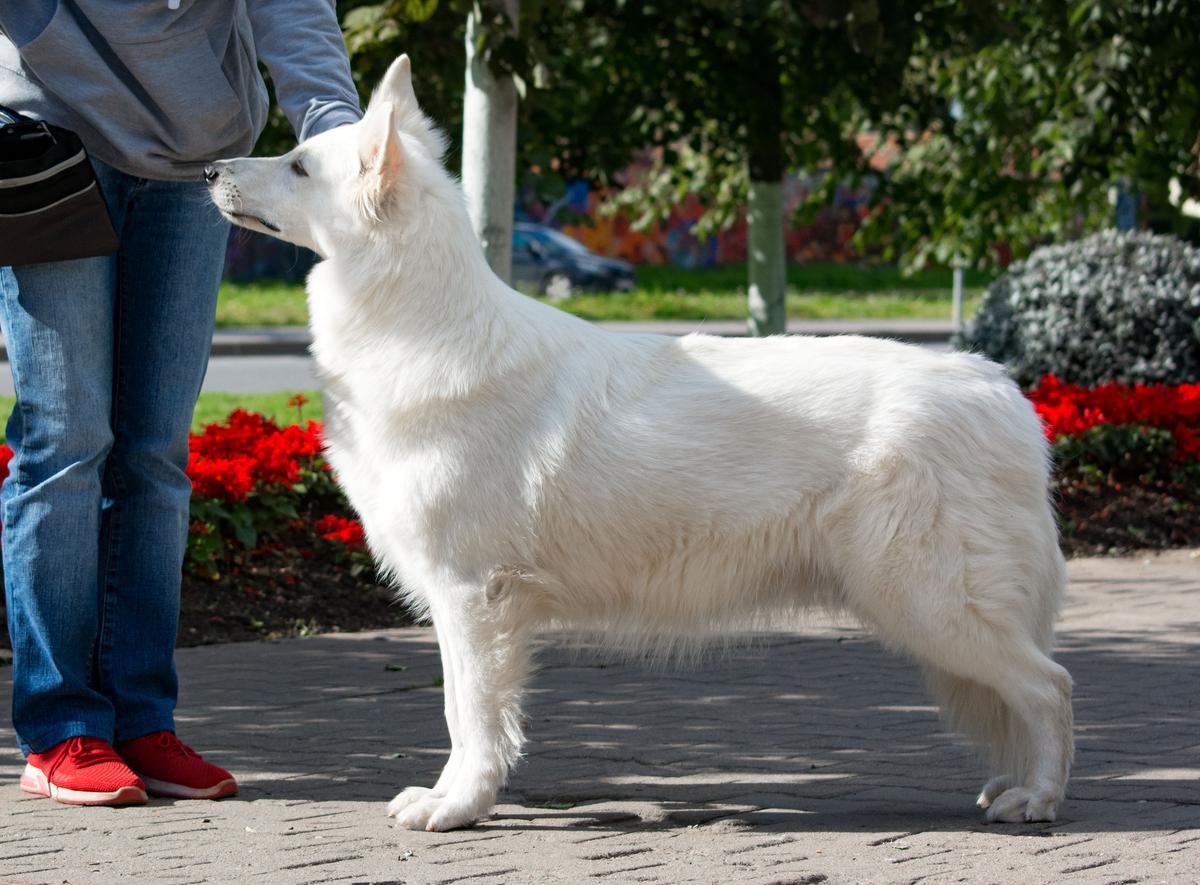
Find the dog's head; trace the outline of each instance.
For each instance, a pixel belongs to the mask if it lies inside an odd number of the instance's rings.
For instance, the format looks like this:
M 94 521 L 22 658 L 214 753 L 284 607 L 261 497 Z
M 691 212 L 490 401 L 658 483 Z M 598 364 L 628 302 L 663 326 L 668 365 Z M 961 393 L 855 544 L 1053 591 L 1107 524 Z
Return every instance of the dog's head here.
M 341 126 L 314 136 L 283 156 L 271 158 L 245 158 L 217 161 L 205 171 L 212 199 L 222 214 L 237 224 L 309 248 L 327 258 L 339 253 L 339 245 L 361 244 L 381 228 L 393 229 L 405 217 L 415 217 L 423 183 L 446 177 L 439 166 L 445 143 L 441 134 L 421 112 L 413 90 L 409 57 L 403 54 L 392 64 L 373 95 L 363 119 L 356 124 Z

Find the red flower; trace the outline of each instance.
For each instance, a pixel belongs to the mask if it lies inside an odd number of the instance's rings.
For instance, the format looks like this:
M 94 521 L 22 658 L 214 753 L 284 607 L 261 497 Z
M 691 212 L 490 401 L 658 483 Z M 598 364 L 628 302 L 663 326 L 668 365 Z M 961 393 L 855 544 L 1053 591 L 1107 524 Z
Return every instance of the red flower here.
M 1200 459 L 1200 434 L 1185 425 L 1178 425 L 1173 431 L 1175 440 L 1177 456 L 1188 459 Z
M 236 458 L 203 458 L 193 454 L 189 463 L 188 472 L 192 479 L 194 494 L 220 499 L 233 503 L 245 501 L 255 484 L 253 475 L 254 463 L 253 459 L 244 457 Z
M 1052 375 L 1047 375 L 1027 395 L 1042 419 L 1047 437 L 1052 441 L 1060 437 L 1077 435 L 1093 427 L 1104 425 L 1146 426 L 1170 430 L 1174 436 L 1177 458 L 1200 458 L 1200 446 L 1196 438 L 1196 430 L 1200 423 L 1200 384 L 1162 385 L 1126 385 L 1111 383 L 1089 388 L 1064 383 Z
M 0 487 L 9 476 L 9 463 L 13 455 L 12 449 L 8 445 L 0 444 Z
M 359 521 L 328 514 L 314 524 L 315 531 L 323 537 L 332 540 L 341 541 L 349 547 L 360 547 L 364 545 L 365 541 L 363 526 Z
M 196 494 L 234 502 L 244 501 L 257 485 L 291 485 L 297 481 L 303 468 L 313 466 L 322 446 L 322 425 L 310 420 L 305 426 L 293 425 L 283 428 L 262 416 L 239 409 L 231 413 L 226 422 L 206 425 L 202 432 L 190 436 L 191 455 L 188 470 Z

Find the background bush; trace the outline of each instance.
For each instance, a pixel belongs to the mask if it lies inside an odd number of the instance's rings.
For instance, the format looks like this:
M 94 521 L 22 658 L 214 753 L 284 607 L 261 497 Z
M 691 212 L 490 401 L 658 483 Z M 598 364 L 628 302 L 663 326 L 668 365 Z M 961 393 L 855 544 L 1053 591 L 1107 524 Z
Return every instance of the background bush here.
M 1067 244 L 1040 248 L 990 286 L 977 313 L 954 342 L 957 347 L 976 351 L 1007 364 L 1017 381 L 1027 388 L 1048 373 L 1070 383 L 1093 386 L 1105 382 L 1178 384 L 1200 380 L 1200 251 L 1171 236 L 1109 231 Z

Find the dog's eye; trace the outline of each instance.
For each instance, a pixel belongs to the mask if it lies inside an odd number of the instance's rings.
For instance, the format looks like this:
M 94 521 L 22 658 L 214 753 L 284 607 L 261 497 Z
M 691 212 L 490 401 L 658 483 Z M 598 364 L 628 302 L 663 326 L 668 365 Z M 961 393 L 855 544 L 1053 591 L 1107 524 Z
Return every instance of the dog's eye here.
M 291 169 L 296 176 L 300 177 L 307 177 L 308 174 L 302 163 L 298 158 L 291 163 Z

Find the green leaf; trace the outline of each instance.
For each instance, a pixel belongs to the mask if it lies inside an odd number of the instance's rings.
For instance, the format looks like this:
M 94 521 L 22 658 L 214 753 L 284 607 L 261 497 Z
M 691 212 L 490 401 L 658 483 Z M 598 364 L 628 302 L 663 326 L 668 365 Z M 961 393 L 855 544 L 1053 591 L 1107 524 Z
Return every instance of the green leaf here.
M 255 527 L 253 515 L 247 506 L 239 506 L 230 515 L 230 520 L 236 539 L 247 549 L 253 549 L 257 544 L 258 533 Z

